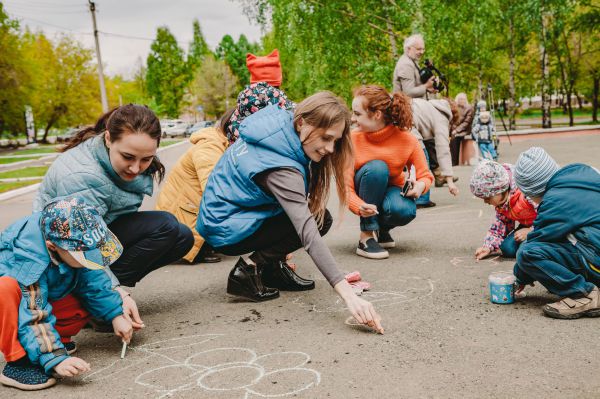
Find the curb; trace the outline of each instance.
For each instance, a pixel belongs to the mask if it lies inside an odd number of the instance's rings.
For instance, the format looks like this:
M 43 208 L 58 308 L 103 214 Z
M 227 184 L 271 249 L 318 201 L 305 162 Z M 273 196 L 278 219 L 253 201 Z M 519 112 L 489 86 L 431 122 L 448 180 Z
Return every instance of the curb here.
M 37 190 L 41 183 L 38 183 L 28 186 L 12 190 L 0 194 L 0 201 L 3 201 L 32 192 Z M 187 140 L 183 140 L 183 141 L 164 147 L 157 149 L 157 153 L 180 146 L 190 142 Z

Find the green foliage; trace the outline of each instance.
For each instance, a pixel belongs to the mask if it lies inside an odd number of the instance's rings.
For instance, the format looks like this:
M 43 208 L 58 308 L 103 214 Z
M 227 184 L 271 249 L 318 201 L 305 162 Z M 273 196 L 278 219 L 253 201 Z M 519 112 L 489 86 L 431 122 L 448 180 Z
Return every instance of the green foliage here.
M 201 64 L 203 60 L 207 55 L 212 54 L 206 42 L 204 37 L 198 20 L 196 18 L 193 22 L 193 40 L 190 46 L 187 58 L 188 70 L 190 74 L 190 78 L 193 78 L 194 74 L 197 69 Z
M 226 63 L 238 80 L 239 86 L 236 87 L 239 89 L 250 83 L 250 75 L 246 66 L 246 57 L 247 53 L 255 53 L 259 51 L 259 47 L 257 44 L 249 42 L 245 35 L 241 34 L 237 42 L 229 35 L 224 35 L 215 52 L 216 57 Z
M 148 94 L 154 98 L 157 104 L 164 112 L 169 117 L 178 117 L 180 108 L 188 78 L 183 50 L 179 47 L 176 40 L 167 27 L 158 27 L 156 38 L 151 46 L 151 51 L 147 59 L 147 63 L 146 82 Z
M 234 105 L 236 96 L 238 91 L 236 78 L 226 63 L 212 56 L 207 56 L 198 70 L 189 90 L 192 100 L 193 107 L 202 106 L 204 110 L 205 118 L 210 117 L 215 118 L 219 116 L 229 107 Z

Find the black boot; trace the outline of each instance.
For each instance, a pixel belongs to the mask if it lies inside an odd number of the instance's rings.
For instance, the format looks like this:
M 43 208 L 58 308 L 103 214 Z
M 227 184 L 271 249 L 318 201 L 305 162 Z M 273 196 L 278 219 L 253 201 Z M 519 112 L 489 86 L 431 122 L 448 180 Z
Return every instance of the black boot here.
M 247 264 L 241 257 L 229 274 L 227 288 L 227 293 L 233 295 L 245 298 L 251 301 L 258 302 L 274 299 L 279 297 L 279 291 L 276 289 L 263 286 L 258 268 Z
M 221 259 L 214 250 L 208 243 L 204 243 L 201 249 L 195 258 L 193 263 L 216 263 L 221 261 Z
M 283 291 L 300 291 L 311 290 L 315 288 L 315 283 L 313 280 L 305 279 L 299 276 L 289 267 L 284 260 L 265 265 L 262 274 L 262 280 L 264 285 L 276 288 Z

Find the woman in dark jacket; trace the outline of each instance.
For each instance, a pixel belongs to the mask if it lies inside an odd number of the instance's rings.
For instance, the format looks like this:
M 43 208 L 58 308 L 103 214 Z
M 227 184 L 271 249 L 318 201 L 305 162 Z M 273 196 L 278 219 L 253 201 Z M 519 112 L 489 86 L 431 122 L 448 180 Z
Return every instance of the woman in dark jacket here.
M 460 150 L 462 142 L 465 136 L 470 133 L 472 123 L 474 115 L 474 108 L 469 104 L 466 93 L 460 93 L 456 96 L 455 100 L 459 110 L 459 116 L 452 127 L 451 134 L 450 148 L 452 160 L 452 166 L 457 166 L 459 163 Z

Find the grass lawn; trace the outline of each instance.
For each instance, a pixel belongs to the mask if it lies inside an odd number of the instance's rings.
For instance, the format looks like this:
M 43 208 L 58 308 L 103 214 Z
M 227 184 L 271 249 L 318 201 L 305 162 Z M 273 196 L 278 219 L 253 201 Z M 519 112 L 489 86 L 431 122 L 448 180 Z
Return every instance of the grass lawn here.
M 42 146 L 34 148 L 25 149 L 13 151 L 2 155 L 20 155 L 39 154 L 56 153 L 56 149 L 57 147 L 53 145 L 49 145 L 51 146 Z
M 541 109 L 529 109 L 522 112 L 517 118 L 519 119 L 542 118 L 542 113 Z M 589 117 L 591 120 L 592 114 L 592 110 L 584 108 L 585 109 L 573 108 L 573 117 Z M 558 118 L 563 117 L 568 118 L 568 113 L 563 113 L 562 109 L 554 109 L 554 107 L 551 111 L 551 118 Z
M 44 176 L 49 167 L 43 166 L 41 167 L 28 167 L 20 169 L 9 171 L 4 172 L 0 172 L 0 178 L 14 178 L 29 177 Z
M 2 193 L 19 188 L 27 186 L 41 182 L 41 178 L 40 180 L 33 180 L 20 182 L 2 183 L 0 181 L 0 193 Z
M 35 157 L 34 155 L 34 157 L 14 158 L 0 158 L 0 164 L 8 164 L 23 161 L 35 159 L 37 159 L 40 157 Z
M 164 147 L 172 145 L 180 142 L 184 140 L 161 140 L 160 145 L 160 147 Z

